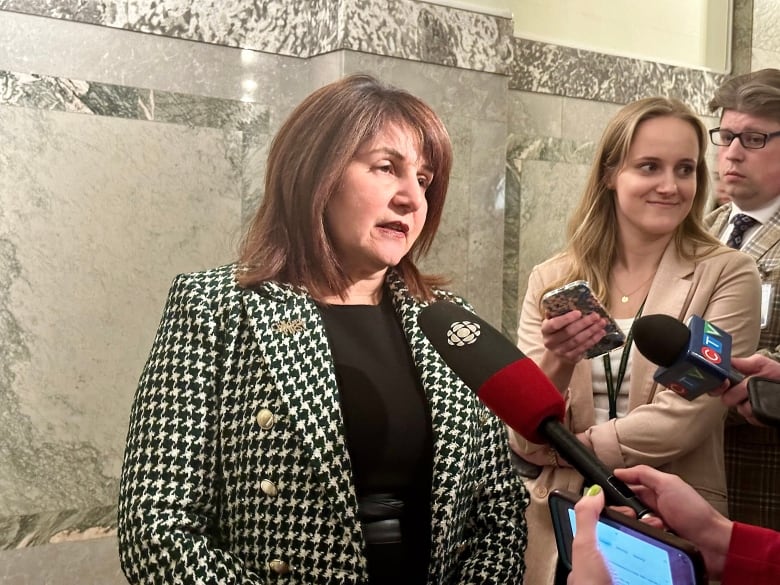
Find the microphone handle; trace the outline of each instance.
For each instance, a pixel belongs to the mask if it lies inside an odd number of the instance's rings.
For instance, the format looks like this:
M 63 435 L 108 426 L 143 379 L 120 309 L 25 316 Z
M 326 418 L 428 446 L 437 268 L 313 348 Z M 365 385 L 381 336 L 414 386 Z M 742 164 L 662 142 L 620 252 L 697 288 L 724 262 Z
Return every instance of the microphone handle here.
M 728 373 L 728 379 L 732 385 L 738 384 L 744 380 L 745 376 L 740 372 L 736 370 L 730 369 Z
M 540 432 L 558 452 L 567 461 L 589 482 L 599 485 L 604 491 L 608 504 L 629 507 L 636 513 L 638 519 L 653 515 L 652 511 L 640 501 L 636 495 L 623 481 L 619 479 L 596 458 L 595 454 L 582 444 L 580 440 L 556 419 L 548 418 L 543 421 L 539 428 Z

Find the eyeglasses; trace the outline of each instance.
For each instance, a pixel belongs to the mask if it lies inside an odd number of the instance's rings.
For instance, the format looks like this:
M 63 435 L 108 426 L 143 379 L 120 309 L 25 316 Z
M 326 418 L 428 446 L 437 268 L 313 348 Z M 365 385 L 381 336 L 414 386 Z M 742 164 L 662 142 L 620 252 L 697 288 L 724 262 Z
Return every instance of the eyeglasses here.
M 710 139 L 714 145 L 721 146 L 730 146 L 734 139 L 738 139 L 743 147 L 747 149 L 759 149 L 764 148 L 768 140 L 772 138 L 780 135 L 780 131 L 769 133 L 750 131 L 736 133 L 728 130 L 724 130 L 719 127 L 709 130 Z

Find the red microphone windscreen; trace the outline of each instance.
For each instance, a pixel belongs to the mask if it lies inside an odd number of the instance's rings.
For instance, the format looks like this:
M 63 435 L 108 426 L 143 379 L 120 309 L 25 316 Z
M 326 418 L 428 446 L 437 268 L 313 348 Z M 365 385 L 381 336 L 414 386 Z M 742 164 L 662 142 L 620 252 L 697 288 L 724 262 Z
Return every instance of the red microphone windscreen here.
M 547 443 L 546 439 L 539 434 L 539 428 L 546 419 L 553 418 L 562 423 L 565 415 L 565 401 L 553 384 L 530 358 L 525 358 L 511 363 L 495 373 L 483 383 L 478 392 L 479 399 L 511 428 L 533 443 Z
M 473 313 L 453 303 L 440 301 L 423 308 L 418 319 L 423 332 L 448 365 L 477 395 L 480 400 L 498 417 L 526 439 L 536 443 L 546 443 L 539 433 L 538 427 L 547 419 L 552 417 L 560 421 L 564 419 L 565 404 L 561 395 L 552 383 L 532 360 L 524 355 L 518 348 L 496 329 Z

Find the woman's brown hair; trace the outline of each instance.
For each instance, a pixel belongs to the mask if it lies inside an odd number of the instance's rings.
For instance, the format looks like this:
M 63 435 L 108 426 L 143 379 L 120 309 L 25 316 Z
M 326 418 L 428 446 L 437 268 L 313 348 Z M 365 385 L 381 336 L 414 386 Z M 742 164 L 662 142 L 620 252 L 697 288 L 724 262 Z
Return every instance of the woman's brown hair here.
M 414 262 L 429 250 L 439 225 L 447 191 L 452 161 L 452 147 L 446 128 L 430 107 L 418 98 L 403 90 L 386 85 L 367 75 L 352 75 L 318 89 L 304 100 L 287 118 L 272 142 L 267 162 L 264 197 L 246 232 L 240 247 L 238 281 L 243 287 L 252 288 L 271 280 L 304 288 L 315 298 L 344 293 L 351 283 L 340 265 L 325 224 L 325 210 L 332 196 L 340 188 L 345 170 L 361 147 L 392 123 L 417 135 L 419 151 L 435 174 L 426 192 L 428 208 L 425 224 L 418 239 L 396 267 L 412 294 L 423 301 L 432 299 L 432 288 L 444 282 L 439 277 L 421 274 Z

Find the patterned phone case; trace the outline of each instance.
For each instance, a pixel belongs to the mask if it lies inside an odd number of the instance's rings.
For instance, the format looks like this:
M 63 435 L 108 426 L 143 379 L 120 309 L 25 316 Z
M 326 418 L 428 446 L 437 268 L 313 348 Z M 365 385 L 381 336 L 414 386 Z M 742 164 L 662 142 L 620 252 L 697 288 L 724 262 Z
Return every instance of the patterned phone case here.
M 606 328 L 606 335 L 595 345 L 586 352 L 586 358 L 590 359 L 602 355 L 622 346 L 626 339 L 624 334 L 614 320 L 599 301 L 593 294 L 587 281 L 578 280 L 546 293 L 542 298 L 542 305 L 546 318 L 558 316 L 575 309 L 580 310 L 585 315 L 595 312 L 608 321 Z

